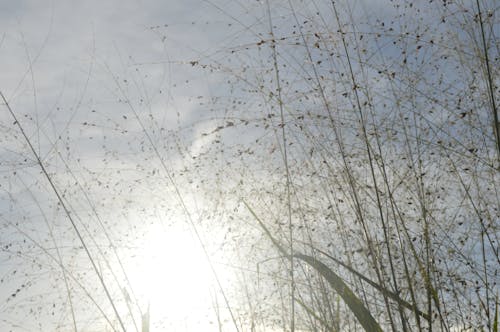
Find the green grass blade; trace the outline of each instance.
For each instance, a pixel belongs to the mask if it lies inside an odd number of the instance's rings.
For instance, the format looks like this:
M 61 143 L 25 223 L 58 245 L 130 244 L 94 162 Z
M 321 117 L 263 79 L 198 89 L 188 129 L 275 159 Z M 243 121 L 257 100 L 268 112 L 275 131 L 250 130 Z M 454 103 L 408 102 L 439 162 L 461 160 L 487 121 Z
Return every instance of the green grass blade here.
M 423 312 L 416 307 L 416 305 L 410 303 L 401 298 L 399 295 L 380 285 L 374 281 L 368 278 L 347 264 L 339 260 L 325 252 L 321 250 L 315 248 L 315 250 L 328 258 L 334 262 L 345 268 L 354 275 L 359 278 L 390 298 L 395 301 L 400 305 L 408 309 L 414 311 L 418 315 L 422 317 L 428 321 L 431 321 L 431 316 L 427 313 Z
M 382 331 L 380 326 L 373 317 L 369 311 L 364 305 L 362 301 L 358 298 L 339 276 L 335 273 L 323 263 L 313 257 L 301 254 L 294 254 L 295 257 L 305 262 L 319 272 L 329 283 L 341 297 L 366 331 L 372 332 Z
M 341 277 L 340 277 L 323 263 L 313 257 L 302 254 L 294 254 L 293 257 L 302 260 L 319 272 L 328 282 L 333 289 L 338 293 L 366 331 L 369 332 L 382 332 L 383 330 L 360 299 L 355 295 Z M 244 201 L 243 201 L 245 205 L 275 246 L 283 255 L 289 259 L 292 258 L 274 237 L 250 206 Z
M 495 306 L 495 310 L 493 326 L 493 332 L 498 332 L 498 305 L 499 307 L 498 294 L 497 296 Z

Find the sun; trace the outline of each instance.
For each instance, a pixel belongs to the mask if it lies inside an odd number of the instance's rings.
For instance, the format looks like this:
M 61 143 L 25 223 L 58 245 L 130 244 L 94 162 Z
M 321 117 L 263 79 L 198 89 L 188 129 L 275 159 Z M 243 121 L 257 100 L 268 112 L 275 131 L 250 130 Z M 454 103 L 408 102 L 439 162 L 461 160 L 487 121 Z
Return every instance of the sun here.
M 206 318 L 213 315 L 212 298 L 214 288 L 213 275 L 201 245 L 187 225 L 181 225 L 164 227 L 160 225 L 152 225 L 147 230 L 146 234 L 139 247 L 134 265 L 129 277 L 136 293 L 140 299 L 145 312 L 149 306 L 151 321 L 151 326 L 162 326 L 184 331 L 194 330 L 187 327 L 187 324 L 193 324 L 196 320 L 201 323 L 210 319 Z

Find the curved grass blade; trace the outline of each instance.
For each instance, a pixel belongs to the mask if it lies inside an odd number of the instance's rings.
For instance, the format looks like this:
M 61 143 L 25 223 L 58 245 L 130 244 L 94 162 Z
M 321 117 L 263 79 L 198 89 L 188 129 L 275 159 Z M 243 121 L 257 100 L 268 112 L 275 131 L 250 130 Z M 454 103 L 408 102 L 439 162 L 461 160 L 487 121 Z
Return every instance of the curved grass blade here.
M 340 277 L 323 263 L 313 257 L 301 254 L 293 254 L 293 257 L 297 258 L 305 262 L 321 274 L 342 298 L 359 322 L 367 332 L 382 332 L 383 330 L 360 299 L 355 295 L 341 277 Z M 292 259 L 292 255 L 288 254 L 286 251 L 272 235 L 265 225 L 258 217 L 251 207 L 244 201 L 243 202 L 246 207 L 258 222 L 261 227 L 272 242 L 283 255 L 289 259 Z
M 358 298 L 339 276 L 323 263 L 313 257 L 302 254 L 294 254 L 293 256 L 305 262 L 319 272 L 323 276 L 342 298 L 364 328 L 367 331 L 373 332 L 382 331 L 380 326 L 373 317 L 369 311 L 364 305 L 362 301 Z
M 313 249 L 345 268 L 354 275 L 367 283 L 390 298 L 395 301 L 400 305 L 406 308 L 415 312 L 416 314 L 430 322 L 432 317 L 427 313 L 421 311 L 415 306 L 401 298 L 399 295 L 381 286 L 374 281 L 368 278 L 347 264 L 339 260 L 325 252 L 319 249 L 315 248 Z

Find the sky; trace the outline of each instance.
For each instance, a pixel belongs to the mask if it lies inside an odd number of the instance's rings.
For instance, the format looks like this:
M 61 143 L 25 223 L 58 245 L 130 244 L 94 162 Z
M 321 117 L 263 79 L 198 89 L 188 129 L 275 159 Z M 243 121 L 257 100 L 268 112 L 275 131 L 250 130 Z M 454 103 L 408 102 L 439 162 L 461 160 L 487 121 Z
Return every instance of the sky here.
M 1 3 L 1 90 L 29 136 L 51 175 L 57 174 L 60 188 L 67 184 L 67 203 L 78 218 L 77 224 L 96 257 L 108 257 L 113 270 L 120 271 L 120 263 L 125 265 L 139 303 L 131 308 L 136 321 L 124 321 L 128 328 L 140 328 L 140 316 L 150 308 L 152 330 L 215 330 L 212 306 L 214 287 L 201 250 L 179 210 L 154 216 L 160 209 L 154 204 L 174 195 L 152 180 L 144 179 L 149 167 L 159 163 L 151 152 L 144 153 L 144 135 L 131 110 L 120 102 L 128 98 L 158 119 L 156 123 L 144 122 L 167 131 L 185 127 L 186 150 L 197 154 L 204 143 L 199 140 L 200 132 L 212 130 L 213 125 L 198 112 L 191 98 L 208 94 L 208 78 L 192 71 L 189 62 L 218 49 L 230 32 L 226 25 L 227 17 L 204 1 L 82 1 L 19 1 Z M 0 119 L 6 133 L 2 155 L 2 208 L 3 232 L 0 240 L 5 249 L 2 255 L 2 301 L 0 329 L 6 331 L 70 331 L 73 327 L 69 300 L 64 295 L 68 287 L 74 290 L 71 296 L 78 331 L 111 330 L 98 309 L 98 304 L 110 318 L 113 314 L 96 279 L 81 274 L 93 271 L 65 215 L 54 209 L 54 195 L 34 164 L 34 157 L 15 133 L 14 121 L 3 111 Z M 129 206 L 112 196 L 126 189 L 99 190 L 98 185 L 109 187 L 110 183 L 124 188 L 135 182 L 135 194 L 128 198 Z M 108 235 L 112 237 L 121 262 L 95 248 L 98 244 L 109 247 Z M 100 221 L 114 228 L 106 237 L 96 224 Z M 74 280 L 61 273 L 59 265 L 66 265 Z M 71 200 L 84 192 L 91 196 L 90 200 Z M 112 291 L 113 296 L 123 298 L 116 286 Z M 177 154 L 168 162 L 182 164 Z M 138 205 L 154 212 L 140 213 Z M 158 218 L 166 218 L 158 229 Z M 11 245 L 25 248 L 9 250 Z M 99 221 L 92 211 L 99 211 Z M 88 293 L 97 298 L 89 301 Z M 135 235 L 128 234 L 138 228 Z
M 246 282 L 244 273 L 234 274 L 238 251 L 224 250 L 227 242 L 245 252 L 252 243 L 264 252 L 270 247 L 253 225 L 238 230 L 218 220 L 237 219 L 238 207 L 231 199 L 239 195 L 254 198 L 260 194 L 260 184 L 276 185 L 272 190 L 283 191 L 281 173 L 272 173 L 281 166 L 279 131 L 264 132 L 259 121 L 279 129 L 280 121 L 273 116 L 272 96 L 261 91 L 272 91 L 269 22 L 264 1 L 204 0 L 141 0 L 131 1 L 20 0 L 0 2 L 0 89 L 19 122 L 14 121 L 2 101 L 0 116 L 1 135 L 0 164 L 0 331 L 111 331 L 120 325 L 74 228 L 80 231 L 88 249 L 112 294 L 127 330 L 140 330 L 141 315 L 149 311 L 152 331 L 218 331 L 219 323 L 232 332 L 231 316 L 224 297 Z M 275 35 L 283 36 L 283 77 L 299 77 L 282 90 L 294 116 L 299 116 L 302 108 L 317 111 L 317 100 L 299 97 L 312 89 L 304 78 L 311 61 L 302 57 L 306 51 L 292 48 L 299 38 L 285 1 L 270 1 Z M 383 0 L 353 2 L 349 17 L 380 25 L 388 17 L 397 16 L 400 11 Z M 306 18 L 322 12 L 322 19 L 333 20 L 333 13 L 319 2 L 292 1 L 309 29 L 329 26 L 320 20 L 306 23 Z M 22 127 L 63 198 L 76 224 L 73 228 L 21 134 L 18 124 Z M 394 71 L 402 57 L 390 38 L 380 39 L 384 56 L 373 60 Z M 389 79 L 377 79 L 377 69 L 369 68 L 363 77 L 379 92 L 381 101 L 392 87 Z M 349 111 L 353 105 L 333 93 L 349 92 L 352 86 L 344 80 L 336 85 L 331 97 L 340 109 Z M 328 75 L 329 64 L 319 46 L 311 51 L 320 75 Z M 419 53 L 415 48 L 414 66 L 418 66 L 447 52 Z M 290 148 L 297 166 L 306 159 L 297 144 Z M 435 93 L 430 85 L 438 76 L 421 80 L 424 93 Z M 246 311 L 245 299 L 231 299 L 231 308 Z M 320 120 L 311 124 L 312 135 L 323 138 Z M 360 136 L 349 124 L 343 133 L 347 138 Z M 428 116 L 433 121 L 450 118 L 448 112 Z M 341 120 L 356 124 L 355 115 L 347 112 Z M 376 109 L 388 119 L 393 115 L 387 109 Z M 461 75 L 449 69 L 448 81 Z M 389 26 L 405 29 L 396 19 Z M 264 300 L 269 290 L 257 288 Z M 279 211 L 270 202 L 268 211 Z M 249 165 L 243 159 L 256 157 Z M 257 90 L 261 98 L 251 98 Z M 437 66 L 447 62 L 442 57 Z M 337 38 L 332 44 L 341 45 Z

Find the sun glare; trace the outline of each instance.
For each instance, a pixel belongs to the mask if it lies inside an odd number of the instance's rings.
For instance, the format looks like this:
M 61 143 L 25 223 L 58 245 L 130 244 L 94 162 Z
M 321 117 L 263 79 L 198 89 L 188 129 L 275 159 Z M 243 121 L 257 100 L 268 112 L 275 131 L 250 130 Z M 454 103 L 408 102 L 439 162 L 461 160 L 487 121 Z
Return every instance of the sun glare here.
M 213 310 L 210 309 L 212 305 L 211 294 L 213 290 L 212 274 L 200 244 L 191 233 L 188 227 L 174 226 L 162 227 L 157 225 L 149 228 L 146 236 L 137 253 L 137 261 L 131 274 L 132 284 L 144 307 L 150 307 L 150 319 L 151 331 L 155 331 L 155 327 L 169 327 L 184 331 L 193 330 L 187 326 L 196 322 L 208 322 L 208 316 L 212 316 Z

